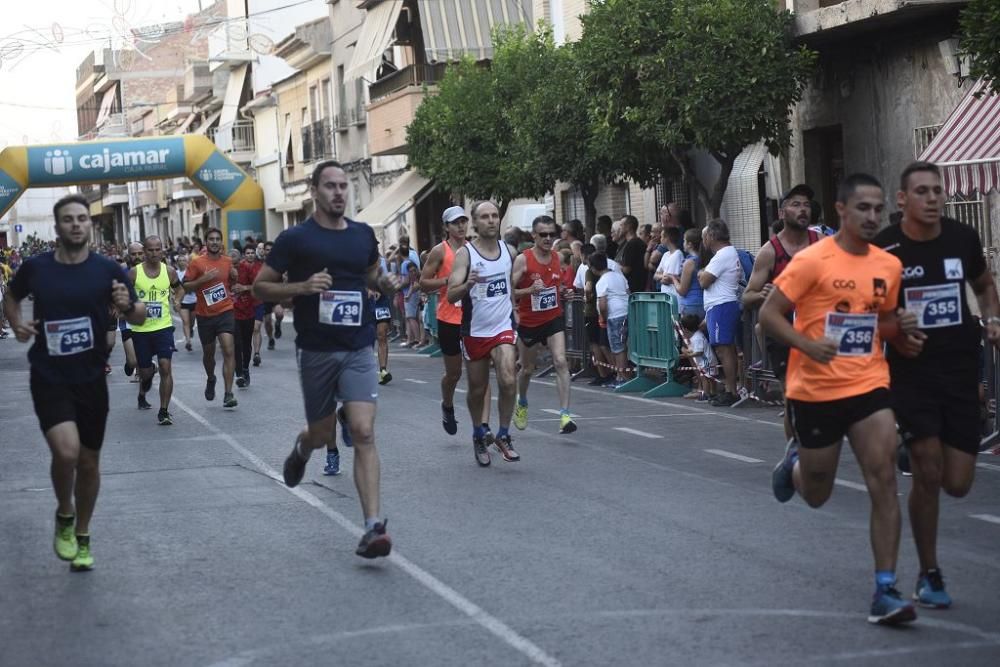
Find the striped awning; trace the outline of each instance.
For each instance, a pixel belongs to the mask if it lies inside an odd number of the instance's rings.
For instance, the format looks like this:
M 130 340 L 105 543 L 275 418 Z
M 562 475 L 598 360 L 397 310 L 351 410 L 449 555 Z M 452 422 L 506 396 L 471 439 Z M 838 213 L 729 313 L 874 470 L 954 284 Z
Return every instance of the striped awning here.
M 531 14 L 532 3 L 525 0 L 419 0 L 419 12 L 427 62 L 431 63 L 455 61 L 468 54 L 477 60 L 486 60 L 493 58 L 492 32 L 497 26 L 524 23 L 530 31 L 533 25 Z
M 918 159 L 936 163 L 942 171 L 944 189 L 948 195 L 970 195 L 974 192 L 981 194 L 1000 188 L 1000 94 L 990 93 L 987 83 L 981 80 L 972 87 L 946 121 Z
M 396 25 L 403 6 L 402 0 L 383 0 L 377 4 L 368 7 L 360 35 L 354 48 L 352 59 L 345 73 L 346 80 L 354 79 L 373 76 L 376 69 L 382 62 L 382 55 L 392 42 Z

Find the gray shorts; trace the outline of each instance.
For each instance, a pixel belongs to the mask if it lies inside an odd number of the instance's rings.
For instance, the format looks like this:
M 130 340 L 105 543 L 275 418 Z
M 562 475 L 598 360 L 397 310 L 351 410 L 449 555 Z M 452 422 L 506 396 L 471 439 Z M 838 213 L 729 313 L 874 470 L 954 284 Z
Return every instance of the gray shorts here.
M 378 392 L 377 363 L 370 347 L 354 351 L 314 351 L 297 349 L 297 358 L 307 420 L 310 424 L 322 420 L 333 414 L 339 402 L 377 402 Z

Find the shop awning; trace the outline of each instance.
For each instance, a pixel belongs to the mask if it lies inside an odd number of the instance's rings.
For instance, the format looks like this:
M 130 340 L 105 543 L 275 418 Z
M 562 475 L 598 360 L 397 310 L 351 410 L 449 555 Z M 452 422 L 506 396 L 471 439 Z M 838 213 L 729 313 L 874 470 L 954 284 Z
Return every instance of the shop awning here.
M 972 87 L 942 126 L 935 137 L 918 159 L 935 163 L 941 168 L 944 188 L 948 195 L 971 195 L 974 191 L 983 194 L 1000 187 L 1000 95 L 990 92 L 987 84 L 982 80 Z
M 100 127 L 110 114 L 112 107 L 117 95 L 118 83 L 117 80 L 104 94 L 95 124 L 95 127 Z
M 427 61 L 431 63 L 455 61 L 468 54 L 477 60 L 493 59 L 492 32 L 496 26 L 524 23 L 530 30 L 533 25 L 530 8 L 532 3 L 520 0 L 419 0 L 419 11 Z
M 406 212 L 434 190 L 433 182 L 412 170 L 404 173 L 391 184 L 388 189 L 378 196 L 358 214 L 358 219 L 376 228 L 382 227 L 391 222 L 399 215 Z
M 373 78 L 374 70 L 381 62 L 383 52 L 389 47 L 392 41 L 396 24 L 403 5 L 402 0 L 384 0 L 378 4 L 367 9 L 361 33 L 357 41 L 351 62 L 345 74 L 345 79 L 354 79 L 368 76 Z
M 241 97 L 248 68 L 248 64 L 243 64 L 230 71 L 230 76 L 227 84 L 225 96 L 220 118 L 220 126 L 232 125 L 235 121 L 237 117 Z
M 737 157 L 727 183 L 727 187 L 721 209 L 722 216 L 728 224 L 731 243 L 737 247 L 755 249 L 761 245 L 761 195 L 758 176 L 763 162 L 768 152 L 764 142 L 745 147 Z
M 210 129 L 214 126 L 215 122 L 219 119 L 221 112 L 216 111 L 212 114 L 195 130 L 194 134 L 206 135 Z

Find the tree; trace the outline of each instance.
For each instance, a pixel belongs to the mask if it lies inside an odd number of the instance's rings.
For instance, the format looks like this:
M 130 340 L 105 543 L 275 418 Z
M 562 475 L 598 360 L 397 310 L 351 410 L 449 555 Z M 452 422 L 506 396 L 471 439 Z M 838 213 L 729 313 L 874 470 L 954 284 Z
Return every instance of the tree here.
M 791 14 L 774 10 L 771 0 L 590 0 L 590 13 L 582 17 L 584 32 L 579 45 L 580 57 L 595 104 L 591 108 L 599 133 L 598 144 L 621 171 L 647 188 L 655 184 L 662 174 L 678 169 L 693 182 L 707 216 L 717 217 L 736 158 L 746 146 L 763 141 L 775 155 L 791 146 L 789 112 L 800 98 L 815 61 L 815 53 L 793 43 Z M 715 183 L 703 183 L 693 174 L 688 156 L 692 149 L 706 150 L 719 164 L 722 171 Z
M 970 73 L 975 78 L 984 78 L 995 93 L 1000 94 L 1000 4 L 994 0 L 971 0 L 960 15 L 960 24 L 962 32 L 961 46 L 963 53 L 970 57 Z

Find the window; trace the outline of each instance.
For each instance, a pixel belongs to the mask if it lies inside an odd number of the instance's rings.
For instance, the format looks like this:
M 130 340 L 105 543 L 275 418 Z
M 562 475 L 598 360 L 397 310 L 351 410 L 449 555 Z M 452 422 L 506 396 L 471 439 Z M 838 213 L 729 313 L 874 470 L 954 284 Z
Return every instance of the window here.
M 332 107 L 332 91 L 330 79 L 323 79 L 321 86 L 321 97 L 320 101 L 321 105 L 321 118 L 325 120 L 330 118 L 330 111 Z
M 301 145 L 301 154 L 303 162 L 310 162 L 313 158 L 313 154 L 309 118 L 309 112 L 307 108 L 301 108 L 301 119 L 300 128 L 302 144 Z
M 320 103 L 318 90 L 316 86 L 311 86 L 309 89 L 309 104 L 311 116 L 311 122 L 316 122 L 320 117 Z M 304 116 L 303 121 L 303 126 L 310 124 Z
M 336 123 L 338 127 L 344 127 L 346 124 L 347 110 L 347 106 L 345 82 L 345 69 L 343 65 L 338 65 L 336 73 L 336 90 L 338 98 L 337 111 L 339 122 Z

